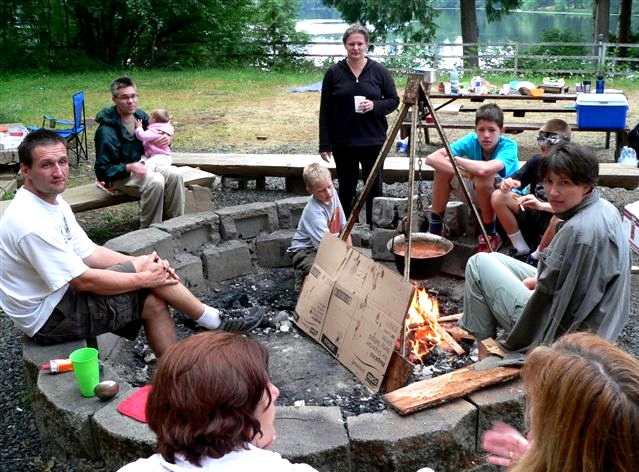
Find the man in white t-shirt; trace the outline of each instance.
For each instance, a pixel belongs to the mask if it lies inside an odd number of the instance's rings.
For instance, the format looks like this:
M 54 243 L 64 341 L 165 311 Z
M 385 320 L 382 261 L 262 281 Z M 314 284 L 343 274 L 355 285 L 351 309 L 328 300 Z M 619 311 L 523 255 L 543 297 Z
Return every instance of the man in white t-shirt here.
M 69 166 L 65 141 L 49 130 L 38 130 L 26 136 L 18 151 L 24 183 L 0 220 L 0 307 L 27 336 L 42 344 L 53 344 L 111 332 L 133 339 L 143 324 L 150 345 L 158 357 L 176 340 L 175 328 L 167 306 L 175 307 L 204 328 L 247 331 L 259 325 L 263 316 L 260 310 L 251 310 L 241 318 L 228 316 L 221 317 L 219 311 L 202 303 L 181 284 L 173 268 L 155 253 L 136 257 L 124 255 L 93 243 L 78 224 L 69 206 L 60 195 L 66 188 Z

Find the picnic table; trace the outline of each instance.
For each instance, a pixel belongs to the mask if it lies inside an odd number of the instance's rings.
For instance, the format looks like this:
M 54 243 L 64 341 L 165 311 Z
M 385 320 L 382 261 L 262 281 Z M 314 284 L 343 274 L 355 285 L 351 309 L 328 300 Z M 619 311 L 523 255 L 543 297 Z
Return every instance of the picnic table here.
M 476 113 L 477 107 L 470 104 L 460 102 L 481 103 L 485 101 L 496 102 L 506 114 L 511 114 L 515 118 L 522 118 L 528 113 L 567 114 L 576 114 L 576 102 L 578 94 L 572 93 L 564 93 L 560 94 L 546 93 L 536 96 L 513 94 L 504 95 L 498 94 L 481 94 L 469 93 L 459 94 L 431 93 L 430 97 L 435 107 L 435 111 L 439 111 L 442 128 L 455 129 L 474 129 L 474 121 L 447 120 L 443 117 L 448 113 Z M 615 133 L 615 160 L 619 155 L 620 149 L 628 143 L 628 129 L 608 128 L 581 128 L 575 123 L 569 123 L 572 131 L 579 132 L 602 132 L 606 133 L 605 142 L 605 148 L 609 150 L 611 133 Z M 509 121 L 506 117 L 504 125 L 505 133 L 516 134 L 530 130 L 535 131 L 543 126 L 543 122 L 521 122 Z M 430 144 L 429 129 L 435 127 L 431 120 L 422 121 L 418 124 L 425 129 L 425 141 Z M 508 103 L 501 105 L 503 101 L 515 102 L 516 106 Z M 565 118 L 560 115 L 556 118 Z M 553 106 L 547 104 L 558 104 Z M 410 124 L 404 122 L 405 126 Z

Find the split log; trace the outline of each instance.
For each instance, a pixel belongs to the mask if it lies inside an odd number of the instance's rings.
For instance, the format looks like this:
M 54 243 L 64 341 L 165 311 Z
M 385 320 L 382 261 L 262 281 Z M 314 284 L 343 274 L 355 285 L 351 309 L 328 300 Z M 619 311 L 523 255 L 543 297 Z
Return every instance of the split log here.
M 412 371 L 413 365 L 396 351 L 393 351 L 391 358 L 384 377 L 380 391 L 384 393 L 390 392 L 405 386 Z
M 484 370 L 475 370 L 470 366 L 437 377 L 416 382 L 384 395 L 384 400 L 401 415 L 407 415 L 469 394 L 485 387 L 517 378 L 521 369 L 512 367 L 500 367 Z
M 463 341 L 475 341 L 475 337 L 469 333 L 465 330 L 451 323 L 448 323 L 441 325 L 457 342 Z
M 439 317 L 437 321 L 442 322 L 457 321 L 461 319 L 463 315 L 463 313 L 460 313 L 456 314 L 444 316 Z
M 458 355 L 462 355 L 465 354 L 465 350 L 459 345 L 452 335 L 448 333 L 445 329 L 439 330 L 444 342 Z
M 498 343 L 492 338 L 486 338 L 478 343 L 478 356 L 480 360 L 492 355 L 502 358 L 506 355 L 506 353 L 502 346 Z

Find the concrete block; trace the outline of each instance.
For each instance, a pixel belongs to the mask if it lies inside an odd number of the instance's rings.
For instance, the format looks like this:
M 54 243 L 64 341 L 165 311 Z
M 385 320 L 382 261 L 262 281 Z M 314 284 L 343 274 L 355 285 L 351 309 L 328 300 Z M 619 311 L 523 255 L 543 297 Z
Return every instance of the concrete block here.
M 97 340 L 99 353 L 101 361 L 105 361 L 109 360 L 113 356 L 117 356 L 122 348 L 126 343 L 126 339 L 112 333 L 104 333 L 104 334 L 97 336 Z
M 96 444 L 106 465 L 105 470 L 115 471 L 132 461 L 153 455 L 156 444 L 156 436 L 149 428 L 147 424 L 142 423 L 120 414 L 116 411 L 117 405 L 135 390 L 127 383 L 120 383 L 120 392 L 115 399 L 107 403 L 94 414 L 91 422 Z
M 69 456 L 82 459 L 99 460 L 101 456 L 92 434 L 91 417 L 106 405 L 95 397 L 87 398 L 81 396 L 73 375 L 69 373 L 59 375 L 39 374 L 36 388 L 34 392 L 32 403 L 33 411 L 42 442 L 51 454 L 66 461 Z M 106 366 L 102 377 L 114 380 L 121 381 L 113 371 Z
M 23 336 L 23 358 L 26 378 L 30 388 L 35 388 L 38 378 L 40 367 L 42 364 L 52 359 L 59 359 L 68 358 L 70 353 L 75 350 L 87 346 L 84 340 L 75 341 L 47 346 L 42 346 L 35 343 L 28 337 Z
M 305 184 L 301 175 L 298 177 L 285 177 L 285 184 L 286 192 L 292 194 L 304 195 L 308 195 Z
M 220 216 L 221 233 L 223 240 L 246 239 L 256 238 L 259 233 L 270 233 L 278 229 L 278 221 L 277 208 L 275 203 L 259 203 L 254 203 L 223 208 L 215 211 Z
M 210 243 L 216 244 L 221 241 L 219 217 L 215 212 L 205 212 L 185 215 L 167 220 L 161 223 L 152 225 L 153 228 L 157 228 L 171 235 L 173 239 L 173 244 L 177 251 L 183 251 L 195 253 L 204 245 Z
M 157 228 L 151 227 L 150 228 L 140 229 L 112 239 L 106 242 L 104 246 L 115 251 L 134 256 L 144 255 L 156 251 L 163 259 L 172 259 L 174 252 L 173 238 L 170 234 Z
M 351 442 L 352 466 L 355 471 L 382 472 L 415 471 L 423 467 L 430 467 L 439 472 L 457 472 L 463 469 L 475 452 L 477 409 L 466 400 L 458 400 L 434 408 L 403 417 L 389 410 L 379 413 L 365 414 L 347 418 L 347 424 Z
M 217 282 L 233 278 L 251 273 L 253 269 L 249 247 L 244 241 L 229 241 L 216 246 L 209 246 L 204 248 L 201 255 L 204 269 L 205 276 L 209 282 Z
M 465 202 L 457 201 L 449 201 L 446 207 L 446 211 L 444 217 L 444 225 L 446 229 L 446 232 L 444 236 L 452 238 L 459 237 L 466 234 L 474 234 L 474 232 L 468 233 L 469 227 L 468 219 L 473 217 L 469 208 Z M 425 214 L 427 219 L 430 221 L 432 209 L 433 208 L 424 206 L 427 208 Z
M 320 471 L 350 472 L 350 460 L 349 441 L 339 407 L 327 407 L 307 406 L 302 408 L 292 407 L 281 407 L 277 409 L 275 425 L 278 432 L 278 439 L 274 446 L 273 450 L 294 463 L 306 463 Z
M 408 205 L 408 198 L 382 197 L 374 198 L 372 218 L 374 227 L 390 229 L 396 229 L 400 220 L 407 215 Z M 423 231 L 422 226 L 425 220 L 424 212 L 420 212 L 417 205 L 418 197 L 414 195 L 413 210 L 413 231 Z M 429 206 L 424 197 L 422 200 L 422 207 L 425 211 Z
M 296 229 L 303 210 L 311 197 L 305 196 L 301 196 L 299 197 L 293 197 L 276 201 L 277 210 L 279 222 L 279 229 Z
M 202 294 L 206 288 L 206 284 L 203 273 L 203 267 L 201 258 L 189 253 L 177 253 L 173 265 L 173 266 L 181 280 L 182 283 L 192 292 L 197 295 Z
M 280 230 L 269 234 L 262 234 L 257 237 L 255 242 L 256 248 L 257 263 L 263 267 L 292 267 L 292 256 L 287 250 L 295 233 L 295 230 Z
M 481 390 L 468 396 L 467 400 L 474 404 L 478 409 L 478 440 L 496 421 L 502 421 L 512 426 L 521 431 L 525 431 L 524 419 L 525 407 L 525 398 L 523 384 L 520 380 L 516 380 L 500 385 Z M 478 444 L 479 449 L 482 444 Z
M 353 246 L 358 247 L 369 248 L 371 244 L 371 231 L 369 225 L 363 224 L 355 224 L 351 233 L 351 237 Z
M 371 243 L 370 243 L 373 259 L 385 261 L 394 261 L 394 257 L 388 249 L 386 245 L 389 240 L 395 235 L 395 231 L 390 229 L 374 228 L 372 234 Z
M 213 197 L 211 189 L 200 185 L 188 185 L 185 190 L 185 214 L 199 213 L 209 211 L 213 209 L 213 204 L 212 199 Z

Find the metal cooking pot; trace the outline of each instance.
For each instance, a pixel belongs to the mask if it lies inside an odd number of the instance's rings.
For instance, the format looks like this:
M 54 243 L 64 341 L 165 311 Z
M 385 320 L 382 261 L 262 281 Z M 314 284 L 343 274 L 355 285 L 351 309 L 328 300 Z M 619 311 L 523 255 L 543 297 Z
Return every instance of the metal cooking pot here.
M 454 246 L 452 242 L 445 238 L 431 233 L 416 232 L 412 234 L 410 274 L 410 279 L 422 279 L 430 277 L 437 274 L 440 270 L 445 258 L 452 250 Z M 397 269 L 402 275 L 404 272 L 405 234 L 399 234 L 387 242 L 387 248 L 394 256 Z

